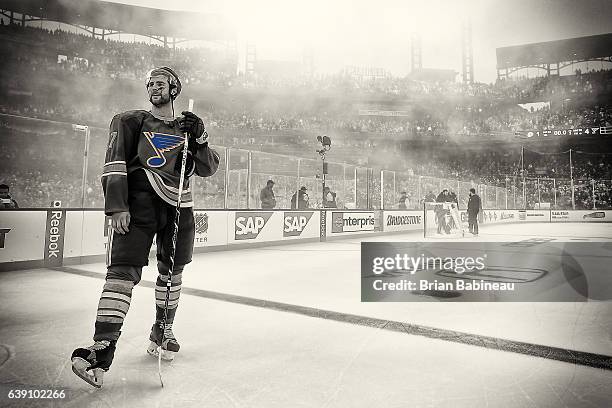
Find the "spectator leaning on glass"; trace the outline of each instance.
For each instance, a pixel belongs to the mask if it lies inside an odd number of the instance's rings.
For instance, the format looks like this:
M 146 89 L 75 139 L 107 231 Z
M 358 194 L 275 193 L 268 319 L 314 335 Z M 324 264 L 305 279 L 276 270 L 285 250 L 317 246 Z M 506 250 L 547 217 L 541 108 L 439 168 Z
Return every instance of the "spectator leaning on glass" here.
M 307 190 L 305 186 L 302 186 L 299 191 L 293 194 L 291 201 L 291 209 L 309 209 L 309 198 L 306 192 Z
M 19 207 L 17 203 L 14 199 L 12 199 L 9 193 L 9 186 L 5 184 L 1 184 L 0 187 L 0 209 L 20 208 Z
M 261 190 L 260 194 L 261 208 L 264 209 L 273 209 L 276 205 L 276 201 L 275 196 L 273 191 L 274 181 L 272 180 L 268 180 L 265 187 Z
M 323 208 L 337 208 L 336 195 L 336 193 L 332 191 L 331 190 L 327 185 L 324 189 L 323 194 Z
M 402 191 L 401 194 L 398 204 L 398 208 L 401 209 L 406 209 L 407 207 L 406 200 L 407 202 L 407 193 L 406 191 Z

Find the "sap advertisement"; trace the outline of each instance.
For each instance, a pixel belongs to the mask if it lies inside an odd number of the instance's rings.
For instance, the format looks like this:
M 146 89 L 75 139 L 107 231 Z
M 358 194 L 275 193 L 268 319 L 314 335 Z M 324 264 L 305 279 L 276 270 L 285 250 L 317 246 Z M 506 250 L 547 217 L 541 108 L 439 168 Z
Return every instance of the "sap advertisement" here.
M 318 211 L 237 211 L 235 212 L 228 212 L 228 243 L 233 244 L 289 240 L 319 237 L 319 230 L 320 216 Z

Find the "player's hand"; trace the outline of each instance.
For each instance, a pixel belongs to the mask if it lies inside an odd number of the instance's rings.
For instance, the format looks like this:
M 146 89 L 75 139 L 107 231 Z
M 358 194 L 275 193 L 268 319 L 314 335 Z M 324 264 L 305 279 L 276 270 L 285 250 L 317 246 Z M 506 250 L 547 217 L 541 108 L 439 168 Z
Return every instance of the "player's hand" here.
M 191 140 L 199 139 L 205 132 L 205 127 L 202 119 L 193 113 L 188 111 L 182 111 L 182 117 L 178 118 L 179 129 L 183 132 L 185 132 L 189 134 Z M 205 140 L 200 139 L 196 143 L 202 144 Z
M 128 227 L 130 223 L 130 213 L 126 211 L 127 212 L 121 212 L 113 213 L 111 217 L 111 226 L 115 232 L 119 233 L 119 234 L 123 235 L 129 232 Z

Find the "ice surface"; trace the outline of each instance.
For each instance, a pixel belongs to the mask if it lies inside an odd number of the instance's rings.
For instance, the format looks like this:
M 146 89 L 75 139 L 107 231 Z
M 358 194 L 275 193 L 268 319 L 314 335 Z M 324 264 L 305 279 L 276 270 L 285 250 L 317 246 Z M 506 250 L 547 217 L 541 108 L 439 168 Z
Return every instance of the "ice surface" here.
M 142 284 L 136 287 L 114 363 L 99 391 L 77 378 L 70 370 L 69 356 L 75 347 L 89 344 L 105 267 L 99 264 L 75 266 L 73 270 L 40 270 L 0 273 L 0 390 L 28 387 L 66 389 L 68 397 L 65 401 L 0 400 L 0 406 L 139 407 L 375 407 L 599 407 L 612 405 L 612 371 L 368 327 L 325 318 L 324 311 L 314 317 L 272 309 L 273 302 L 390 320 L 612 356 L 612 311 L 611 302 L 558 303 L 360 303 L 359 239 L 291 245 L 196 255 L 184 274 L 183 292 L 174 330 L 183 348 L 173 363 L 164 364 L 165 389 L 159 387 L 156 361 L 145 353 L 154 312 L 152 283 L 156 277 L 153 267 L 146 268 Z M 532 224 L 483 227 L 478 240 L 516 241 L 538 237 L 567 241 L 612 241 L 612 224 Z M 377 241 L 421 240 L 420 234 L 372 237 Z M 239 299 L 253 299 L 254 308 Z M 221 301 L 205 297 L 214 292 Z

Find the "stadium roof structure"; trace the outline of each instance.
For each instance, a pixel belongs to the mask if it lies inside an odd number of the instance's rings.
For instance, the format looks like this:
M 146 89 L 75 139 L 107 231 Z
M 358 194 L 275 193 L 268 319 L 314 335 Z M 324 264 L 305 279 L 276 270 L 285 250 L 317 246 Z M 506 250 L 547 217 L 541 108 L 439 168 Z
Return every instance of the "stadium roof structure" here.
M 152 38 L 161 41 L 167 46 L 167 38 L 172 38 L 174 43 L 189 40 L 222 41 L 233 41 L 235 37 L 235 31 L 226 19 L 219 14 L 198 13 L 183 11 L 164 10 L 95 0 L 77 0 L 68 2 L 60 0 L 0 0 L 0 6 L 1 14 L 13 21 L 15 12 L 21 15 L 17 21 L 27 22 L 32 21 L 52 21 L 69 24 L 83 29 L 95 36 L 99 36 L 103 38 L 108 35 L 122 33 L 136 34 Z
M 548 75 L 559 75 L 559 70 L 574 63 L 596 61 L 605 61 L 612 62 L 612 33 L 560 40 L 497 48 L 496 52 L 497 58 L 497 74 L 499 79 L 505 78 L 512 73 L 525 68 L 538 68 L 546 70 Z

